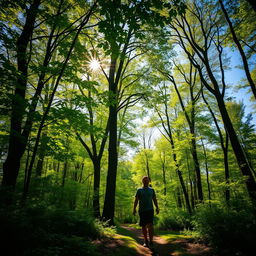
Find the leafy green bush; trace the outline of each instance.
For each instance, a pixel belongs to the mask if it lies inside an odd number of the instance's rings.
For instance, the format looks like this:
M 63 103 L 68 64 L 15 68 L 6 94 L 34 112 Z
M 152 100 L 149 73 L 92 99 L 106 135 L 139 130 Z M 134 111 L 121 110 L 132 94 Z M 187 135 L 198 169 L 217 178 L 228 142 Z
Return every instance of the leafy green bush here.
M 157 217 L 156 222 L 157 228 L 161 229 L 162 230 L 182 230 L 187 229 L 191 227 L 190 221 L 191 217 L 190 216 L 186 211 L 182 211 L 181 209 L 173 209 L 169 212 L 166 212 L 160 215 L 159 220 Z
M 2 238 L 1 244 L 2 243 L 9 255 L 44 256 L 74 256 L 97 255 L 95 252 L 95 246 L 88 241 L 101 236 L 99 229 L 99 223 L 95 224 L 94 219 L 86 212 L 51 210 L 44 207 L 36 206 L 38 207 L 29 207 L 22 209 L 0 209 L 0 224 L 1 228 L 0 234 Z
M 254 251 L 254 246 L 256 239 L 256 227 L 255 210 L 250 204 L 243 201 L 231 202 L 230 207 L 224 207 L 217 204 L 212 204 L 210 208 L 209 205 L 202 205 L 198 208 L 194 217 L 193 224 L 195 229 L 203 239 L 213 246 L 219 255 L 251 255 L 250 252 Z

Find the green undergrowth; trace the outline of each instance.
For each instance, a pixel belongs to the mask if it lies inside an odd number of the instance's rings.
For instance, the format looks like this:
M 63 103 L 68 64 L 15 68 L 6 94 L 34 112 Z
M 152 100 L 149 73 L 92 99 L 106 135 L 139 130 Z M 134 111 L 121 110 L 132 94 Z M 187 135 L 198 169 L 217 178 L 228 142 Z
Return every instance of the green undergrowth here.
M 101 255 L 97 252 L 97 247 L 91 241 L 113 233 L 115 231 L 106 228 L 103 224 L 94 220 L 88 211 L 70 211 L 58 209 L 53 209 L 43 206 L 37 205 L 35 206 L 29 206 L 21 208 L 10 208 L 0 209 L 0 230 L 2 249 L 8 253 L 8 255 L 16 256 L 84 256 L 88 255 L 93 256 Z
M 246 201 L 238 200 L 234 201 L 231 201 L 229 207 L 224 207 L 219 204 L 212 204 L 211 207 L 202 204 L 198 209 L 194 217 L 193 223 L 194 229 L 198 234 L 199 237 L 208 243 L 213 247 L 218 255 L 223 255 L 227 256 L 234 255 L 244 256 L 251 255 L 251 252 L 255 249 L 254 246 L 256 239 L 256 224 L 255 213 L 256 209 Z

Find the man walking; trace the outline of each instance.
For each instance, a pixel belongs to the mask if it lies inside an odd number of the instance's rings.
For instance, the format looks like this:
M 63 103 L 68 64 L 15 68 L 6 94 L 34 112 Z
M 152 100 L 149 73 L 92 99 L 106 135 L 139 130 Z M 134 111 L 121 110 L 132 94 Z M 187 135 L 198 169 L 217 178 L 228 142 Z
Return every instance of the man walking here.
M 142 232 L 144 237 L 144 242 L 143 246 L 146 247 L 153 247 L 153 222 L 154 214 L 153 201 L 156 208 L 156 212 L 158 215 L 159 211 L 159 210 L 155 192 L 149 185 L 150 180 L 148 176 L 144 176 L 142 180 L 143 186 L 143 187 L 138 189 L 136 194 L 134 203 L 133 214 L 136 215 L 136 208 L 139 201 L 139 211 L 140 221 L 139 223 L 142 228 Z M 149 236 L 149 242 L 148 239 L 148 234 Z

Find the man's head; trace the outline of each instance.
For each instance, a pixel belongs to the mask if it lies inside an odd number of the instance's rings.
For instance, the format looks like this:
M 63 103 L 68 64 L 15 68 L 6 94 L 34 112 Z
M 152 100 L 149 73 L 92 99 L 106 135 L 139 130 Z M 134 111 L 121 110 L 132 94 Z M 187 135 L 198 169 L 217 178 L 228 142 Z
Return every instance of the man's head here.
M 147 176 L 145 176 L 142 178 L 142 182 L 144 187 L 148 187 L 150 180 L 151 179 Z

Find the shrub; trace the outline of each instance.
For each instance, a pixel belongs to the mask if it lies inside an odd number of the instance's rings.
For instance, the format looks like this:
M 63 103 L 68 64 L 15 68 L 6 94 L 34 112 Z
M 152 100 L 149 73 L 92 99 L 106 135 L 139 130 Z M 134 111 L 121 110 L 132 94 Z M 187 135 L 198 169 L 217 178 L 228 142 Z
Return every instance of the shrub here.
M 2 243 L 9 255 L 40 256 L 75 256 L 96 255 L 94 246 L 88 241 L 99 236 L 98 228 L 90 214 L 83 212 L 52 210 L 39 206 L 34 207 L 29 207 L 21 209 L 0 209 L 0 224 L 1 228 L 0 234 L 2 238 L 1 244 Z
M 230 207 L 224 207 L 217 204 L 213 204 L 210 208 L 209 205 L 203 205 L 198 208 L 196 213 L 194 217 L 193 224 L 195 229 L 205 241 L 209 242 L 211 246 L 213 246 L 219 255 L 250 255 L 250 251 L 253 251 L 256 237 L 256 230 L 255 209 L 247 203 L 243 202 L 238 202 L 232 203 L 232 201 Z
M 159 219 L 157 218 L 156 220 L 157 228 L 164 230 L 182 230 L 187 229 L 191 227 L 190 221 L 191 216 L 185 211 L 183 211 L 180 209 L 173 209 L 169 212 L 166 212 L 162 214 L 161 214 Z

